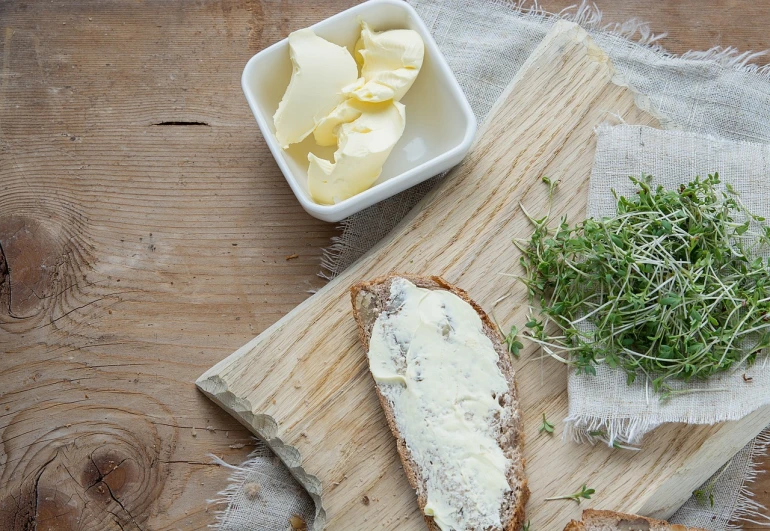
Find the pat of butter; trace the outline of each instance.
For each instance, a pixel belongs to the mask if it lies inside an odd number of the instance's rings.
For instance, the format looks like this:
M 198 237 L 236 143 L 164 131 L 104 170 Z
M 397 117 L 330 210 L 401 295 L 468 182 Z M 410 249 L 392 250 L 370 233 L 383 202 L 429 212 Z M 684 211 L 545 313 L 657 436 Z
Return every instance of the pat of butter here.
M 498 402 L 496 397 L 508 392 L 508 384 L 497 364 L 499 357 L 491 341 L 484 333 L 481 319 L 471 305 L 450 292 L 419 288 L 406 279 L 399 278 L 392 281 L 387 310 L 377 318 L 372 331 L 368 355 L 371 371 L 381 392 L 392 405 L 396 424 L 425 480 L 427 493 L 425 514 L 432 516 L 442 531 L 501 528 L 500 512 L 505 493 L 510 490 L 506 473 L 510 463 L 497 443 L 497 429 L 509 413 Z
M 419 34 L 413 30 L 401 29 L 373 32 L 366 22 L 362 22 L 361 36 L 354 49 L 357 60 L 360 56 L 361 76 L 353 85 L 344 88 L 347 96 L 368 102 L 380 102 L 390 100 L 399 101 L 413 84 L 422 66 L 424 55 L 424 44 Z
M 405 124 L 404 106 L 398 102 L 412 85 L 423 63 L 424 45 L 418 33 L 411 30 L 393 30 L 375 32 L 363 21 L 361 37 L 355 47 L 355 54 L 360 63 L 345 49 L 318 37 L 309 29 L 296 31 L 289 36 L 290 57 L 293 65 L 291 80 L 274 116 L 277 142 L 285 149 L 291 144 L 300 142 L 312 132 L 319 147 L 337 145 L 333 162 L 308 153 L 308 190 L 314 201 L 320 204 L 335 204 L 368 189 L 380 176 L 384 163 L 403 133 Z M 358 65 L 362 70 L 359 78 Z
M 339 125 L 352 122 L 358 118 L 369 109 L 377 109 L 376 104 L 370 104 L 351 99 L 347 99 L 340 104 L 328 115 L 319 122 L 313 132 L 314 138 L 317 144 L 321 146 L 330 146 L 338 144 Z
M 320 137 L 316 135 L 317 142 L 335 140 L 323 145 L 338 143 L 338 148 L 334 154 L 334 163 L 308 153 L 308 190 L 313 199 L 320 204 L 334 204 L 353 196 L 369 188 L 377 179 L 387 158 L 403 133 L 405 122 L 405 107 L 398 102 L 368 103 L 347 101 L 341 104 L 323 125 Z
M 310 29 L 303 29 L 292 33 L 288 37 L 290 53 L 293 69 L 290 82 L 273 118 L 276 137 L 280 145 L 285 149 L 291 144 L 300 142 L 309 135 L 320 121 L 345 99 L 343 88 L 355 82 L 358 76 L 358 69 L 355 61 L 347 49 L 329 42 L 319 37 Z

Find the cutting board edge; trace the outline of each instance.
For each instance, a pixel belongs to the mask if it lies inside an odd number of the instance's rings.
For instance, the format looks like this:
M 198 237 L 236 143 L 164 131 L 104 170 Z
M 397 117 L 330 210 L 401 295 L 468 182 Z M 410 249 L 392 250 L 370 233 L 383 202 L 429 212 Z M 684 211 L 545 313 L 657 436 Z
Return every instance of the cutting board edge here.
M 266 338 L 293 318 L 295 314 L 301 312 L 306 306 L 310 305 L 315 298 L 331 289 L 342 280 L 339 276 L 330 281 L 314 294 L 303 301 L 289 312 L 252 339 L 205 371 L 195 382 L 196 386 L 203 391 L 202 386 L 219 385 L 214 382 L 209 382 L 210 379 L 215 378 L 221 379 L 220 375 L 225 367 L 231 365 L 239 359 L 252 351 Z
M 277 431 L 278 423 L 271 415 L 254 413 L 253 408 L 249 400 L 237 396 L 229 390 L 227 385 L 221 377 L 215 375 L 204 379 L 203 376 L 196 381 L 196 385 L 203 394 L 232 416 L 267 445 L 281 460 L 292 475 L 302 486 L 307 491 L 314 503 L 315 510 L 313 523 L 310 531 L 322 531 L 326 523 L 326 511 L 323 505 L 321 494 L 322 490 L 321 481 L 315 476 L 306 472 L 302 466 L 302 459 L 299 450 L 285 442 L 275 435 Z
M 717 445 L 712 437 L 701 447 L 706 447 L 706 458 L 701 454 L 697 457 L 689 456 L 675 474 L 658 487 L 639 510 L 639 513 L 653 518 L 668 519 L 688 500 L 692 493 L 729 462 L 744 447 L 770 424 L 770 406 L 762 406 L 740 419 L 721 423 L 720 431 L 727 430 L 732 436 L 726 441 L 721 437 Z M 674 485 L 685 483 L 685 488 L 675 489 Z M 691 471 L 697 468 L 703 469 L 700 473 L 695 474 Z M 654 432 L 646 436 L 647 441 L 654 436 Z M 717 465 L 704 467 L 703 462 Z M 674 493 L 678 491 L 683 492 L 678 496 Z M 708 454 L 713 455 L 712 459 L 708 459 Z

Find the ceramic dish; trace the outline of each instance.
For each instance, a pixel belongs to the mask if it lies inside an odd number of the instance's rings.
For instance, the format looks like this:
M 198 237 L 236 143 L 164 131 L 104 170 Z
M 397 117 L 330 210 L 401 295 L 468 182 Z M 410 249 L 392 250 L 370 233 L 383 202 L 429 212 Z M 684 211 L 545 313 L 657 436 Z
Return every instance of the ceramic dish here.
M 401 28 L 412 29 L 419 33 L 425 43 L 425 60 L 415 83 L 401 101 L 406 107 L 406 124 L 404 132 L 384 166 L 381 175 L 371 188 L 355 196 L 333 205 L 322 205 L 313 201 L 307 190 L 308 152 L 312 150 L 317 156 L 332 160 L 335 147 L 318 148 L 311 135 L 304 141 L 283 151 L 275 138 L 273 116 L 289 82 L 292 70 L 287 38 L 261 51 L 249 60 L 242 75 L 242 88 L 264 138 L 278 165 L 300 203 L 309 214 L 324 221 L 336 222 L 444 171 L 459 163 L 470 148 L 476 129 L 476 119 L 465 96 L 425 25 L 411 6 L 401 0 L 370 0 L 311 26 L 316 34 L 351 51 L 360 34 L 360 19 L 365 21 L 378 31 Z

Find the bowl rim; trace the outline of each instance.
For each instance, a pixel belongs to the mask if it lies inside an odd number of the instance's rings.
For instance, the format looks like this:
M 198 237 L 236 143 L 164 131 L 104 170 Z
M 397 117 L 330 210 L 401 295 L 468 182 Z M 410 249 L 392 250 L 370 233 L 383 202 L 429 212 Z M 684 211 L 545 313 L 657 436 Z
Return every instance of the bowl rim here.
M 405 11 L 417 28 L 437 67 L 446 82 L 442 85 L 451 93 L 467 123 L 463 138 L 459 143 L 438 155 L 334 205 L 322 205 L 307 198 L 296 176 L 284 159 L 282 151 L 267 122 L 267 118 L 260 110 L 256 97 L 248 85 L 247 76 L 261 57 L 289 45 L 287 37 L 259 51 L 248 60 L 241 75 L 241 88 L 271 153 L 298 201 L 307 212 L 316 217 L 325 221 L 336 222 L 418 184 L 449 168 L 444 166 L 450 161 L 454 161 L 452 165 L 458 163 L 471 147 L 477 128 L 477 121 L 474 113 L 454 74 L 426 25 L 413 7 L 403 0 L 368 0 L 309 26 L 311 30 L 324 26 L 336 20 L 353 16 L 375 4 L 382 5 L 392 5 Z M 433 167 L 443 167 L 435 173 L 423 176 L 421 175 Z

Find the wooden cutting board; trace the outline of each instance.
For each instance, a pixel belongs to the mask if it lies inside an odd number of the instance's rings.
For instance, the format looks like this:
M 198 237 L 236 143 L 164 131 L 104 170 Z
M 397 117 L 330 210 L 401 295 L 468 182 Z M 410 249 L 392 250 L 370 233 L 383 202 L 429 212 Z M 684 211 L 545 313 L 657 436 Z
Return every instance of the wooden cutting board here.
M 607 57 L 578 26 L 560 21 L 535 51 L 497 103 L 472 150 L 463 162 L 386 238 L 367 255 L 269 329 L 200 377 L 198 387 L 260 437 L 264 438 L 296 475 L 317 503 L 316 529 L 400 529 L 424 529 L 425 525 L 401 467 L 394 442 L 380 408 L 351 313 L 349 287 L 356 282 L 391 272 L 439 275 L 464 289 L 505 327 L 526 322 L 526 294 L 522 285 L 503 273 L 518 273 L 519 253 L 510 239 L 528 235 L 530 228 L 519 203 L 535 214 L 545 210 L 548 188 L 540 181 L 543 175 L 562 180 L 554 200 L 554 216 L 567 214 L 572 222 L 584 217 L 590 171 L 595 148 L 594 126 L 604 121 L 622 118 L 626 123 L 657 126 L 657 120 L 636 105 L 633 94 L 615 75 Z M 557 424 L 555 436 L 537 434 L 542 412 L 552 420 L 567 417 L 567 368 L 552 359 L 542 359 L 530 344 L 515 365 L 524 419 L 527 470 L 532 495 L 526 511 L 534 530 L 559 530 L 583 508 L 593 507 L 668 516 L 707 478 L 770 422 L 770 410 L 759 411 L 740 422 L 711 426 L 666 425 L 647 435 L 642 451 L 626 451 L 561 441 L 562 424 Z M 579 506 L 571 501 L 544 502 L 545 497 L 572 493 L 585 483 L 596 490 L 595 498 Z M 495 301 L 508 292 L 510 296 L 493 307 Z

